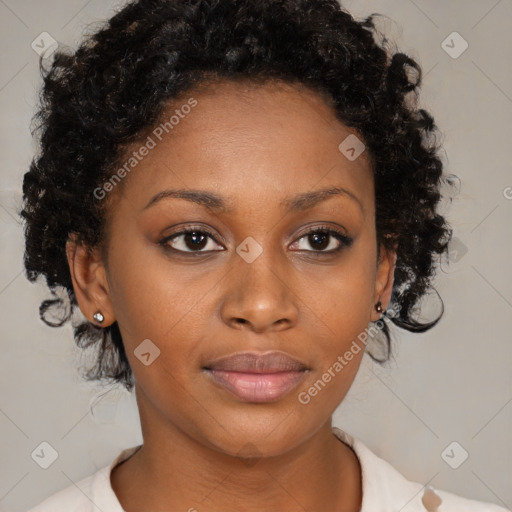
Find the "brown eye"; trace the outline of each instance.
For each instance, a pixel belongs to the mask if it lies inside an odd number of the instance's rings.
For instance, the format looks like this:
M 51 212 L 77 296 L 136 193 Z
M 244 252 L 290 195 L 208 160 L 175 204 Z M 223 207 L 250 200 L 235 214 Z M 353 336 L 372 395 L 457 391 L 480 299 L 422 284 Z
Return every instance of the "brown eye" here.
M 214 251 L 216 247 L 214 235 L 202 228 L 200 229 L 189 229 L 183 230 L 165 238 L 159 243 L 165 248 L 173 251 L 182 252 L 207 252 Z
M 304 240 L 305 242 L 302 247 L 298 247 L 298 250 L 303 250 L 308 252 L 329 253 L 333 253 L 341 251 L 345 247 L 352 245 L 353 239 L 338 231 L 332 228 L 316 228 L 301 236 L 295 244 L 299 243 Z M 307 245 L 312 248 L 311 250 L 304 246 Z

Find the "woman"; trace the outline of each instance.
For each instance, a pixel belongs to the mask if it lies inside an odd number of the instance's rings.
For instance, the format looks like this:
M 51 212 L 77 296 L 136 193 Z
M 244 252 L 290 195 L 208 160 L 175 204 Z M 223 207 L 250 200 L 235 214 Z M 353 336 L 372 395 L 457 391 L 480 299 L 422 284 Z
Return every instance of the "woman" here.
M 452 229 L 436 210 L 444 180 L 442 165 L 432 140 L 436 127 L 430 114 L 417 107 L 414 95 L 421 82 L 421 67 L 402 53 L 389 54 L 375 39 L 372 17 L 358 23 L 333 0 L 144 0 L 128 4 L 73 54 L 57 52 L 45 79 L 40 115 L 41 151 L 23 180 L 27 275 L 31 281 L 43 274 L 51 290 L 63 287 L 73 308 L 78 308 L 86 319 L 74 327 L 78 346 L 98 345 L 98 361 L 86 378 L 119 383 L 136 392 L 144 443 L 123 451 L 113 462 L 85 480 L 54 495 L 32 510 L 120 511 L 161 510 L 256 511 L 501 511 L 501 507 L 469 500 L 409 481 L 355 438 L 331 426 L 331 415 L 349 390 L 366 349 L 369 324 L 388 353 L 390 344 L 389 322 L 410 331 L 424 332 L 440 319 L 424 324 L 414 319 L 415 307 L 430 288 L 436 258 L 446 252 Z M 42 304 L 43 319 L 61 305 L 65 314 L 60 325 L 72 317 L 63 300 L 57 299 Z

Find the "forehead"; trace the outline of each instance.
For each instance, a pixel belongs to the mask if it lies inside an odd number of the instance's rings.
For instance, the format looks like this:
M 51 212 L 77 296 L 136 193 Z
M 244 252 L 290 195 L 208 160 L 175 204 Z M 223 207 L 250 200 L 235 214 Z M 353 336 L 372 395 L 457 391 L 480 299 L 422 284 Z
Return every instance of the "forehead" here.
M 355 144 L 358 153 L 364 148 L 361 136 L 338 120 L 327 98 L 305 86 L 276 82 L 260 84 L 238 81 L 221 81 L 191 90 L 168 104 L 161 117 L 159 124 L 151 129 L 142 143 L 151 141 L 151 148 L 123 182 L 123 196 L 138 208 L 143 208 L 149 199 L 165 189 L 204 189 L 217 192 L 234 209 L 241 200 L 247 202 L 287 196 L 332 186 L 344 187 L 358 197 L 368 213 L 373 210 L 373 178 L 369 156 L 365 150 L 356 159 L 346 148 Z

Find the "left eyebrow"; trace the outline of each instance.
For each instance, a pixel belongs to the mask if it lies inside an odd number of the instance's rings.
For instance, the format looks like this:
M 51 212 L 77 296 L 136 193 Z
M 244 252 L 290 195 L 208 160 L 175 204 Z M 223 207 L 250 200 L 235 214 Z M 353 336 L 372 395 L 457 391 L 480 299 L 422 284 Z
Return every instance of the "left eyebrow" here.
M 329 188 L 321 189 L 303 193 L 291 198 L 285 199 L 282 203 L 286 208 L 286 212 L 293 212 L 306 210 L 327 199 L 332 196 L 344 195 L 354 201 L 359 207 L 364 215 L 364 206 L 358 197 L 350 191 L 342 187 L 333 187 Z

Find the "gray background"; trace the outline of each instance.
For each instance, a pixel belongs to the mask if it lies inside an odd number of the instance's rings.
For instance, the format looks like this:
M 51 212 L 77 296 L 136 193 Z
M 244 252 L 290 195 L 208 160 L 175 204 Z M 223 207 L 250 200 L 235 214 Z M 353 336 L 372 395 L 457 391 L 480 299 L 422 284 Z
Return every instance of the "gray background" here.
M 512 507 L 512 348 L 509 322 L 512 317 L 512 249 L 510 221 L 512 214 L 511 130 L 512 113 L 511 48 L 512 1 L 508 0 L 451 1 L 401 0 L 348 0 L 343 3 L 357 18 L 377 11 L 391 18 L 380 25 L 399 47 L 422 65 L 425 75 L 420 104 L 432 113 L 442 132 L 446 172 L 456 174 L 462 181 L 461 193 L 447 212 L 454 229 L 453 262 L 444 266 L 435 283 L 447 309 L 441 323 L 428 333 L 416 335 L 396 329 L 396 355 L 385 368 L 374 365 L 367 356 L 348 396 L 336 413 L 334 423 L 365 442 L 373 451 L 390 462 L 408 478 L 469 497 Z M 123 3 L 97 0 L 28 1 L 0 0 L 0 107 L 1 117 L 0 220 L 0 381 L 0 511 L 22 511 L 110 463 L 120 450 L 142 442 L 134 397 L 121 389 L 105 389 L 83 382 L 76 371 L 81 361 L 74 345 L 70 326 L 54 330 L 39 321 L 38 305 L 50 295 L 42 284 L 31 284 L 22 276 L 23 233 L 16 212 L 21 200 L 21 181 L 36 147 L 28 131 L 39 85 L 38 58 L 30 43 L 45 31 L 62 44 L 75 47 L 85 29 L 91 30 Z M 36 464 L 30 454 L 45 440 L 58 451 L 58 459 L 46 471 Z M 455 30 L 470 44 L 467 50 L 455 59 L 444 50 L 441 43 Z M 460 49 L 461 40 L 451 38 L 452 53 Z M 454 440 L 457 444 L 443 459 L 442 453 Z M 470 455 L 457 469 L 453 469 L 462 459 L 465 451 Z

